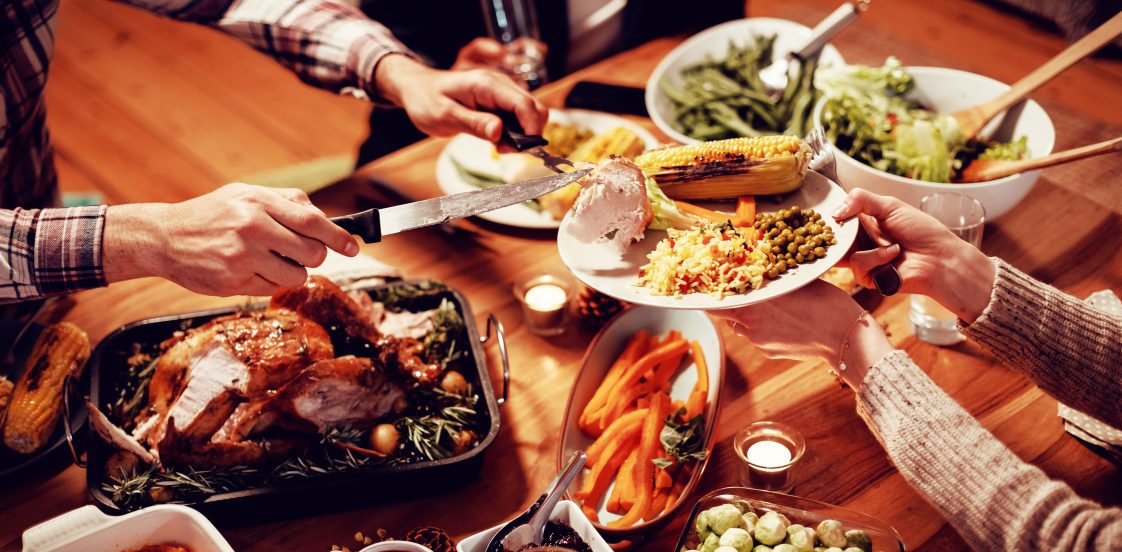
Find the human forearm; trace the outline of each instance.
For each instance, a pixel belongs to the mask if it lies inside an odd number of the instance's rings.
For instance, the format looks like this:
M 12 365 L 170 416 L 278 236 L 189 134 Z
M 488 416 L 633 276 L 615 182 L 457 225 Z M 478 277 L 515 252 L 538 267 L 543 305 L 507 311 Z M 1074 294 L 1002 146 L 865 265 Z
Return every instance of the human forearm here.
M 931 296 L 964 321 L 973 321 L 979 317 L 990 302 L 994 283 L 996 269 L 993 261 L 979 250 L 964 241 L 956 241 L 950 246 L 943 265 L 935 274 L 931 286 Z
M 1122 511 L 1079 498 L 1065 483 L 1050 480 L 1041 470 L 1020 460 L 934 383 L 900 350 L 885 356 L 869 373 L 858 393 L 858 409 L 902 475 L 939 510 L 972 547 L 978 550 L 1115 550 L 1122 548 Z
M 1000 260 L 995 260 L 997 270 L 992 296 L 983 313 L 963 329 L 965 334 L 991 351 L 1005 363 L 1023 372 L 1044 390 L 1057 399 L 1112 425 L 1122 426 L 1122 334 L 1122 321 L 1032 278 Z
M 383 99 L 374 82 L 375 70 L 384 56 L 393 53 L 413 54 L 382 25 L 366 17 L 356 8 L 335 0 L 254 0 L 198 2 L 191 0 L 121 0 L 127 3 L 174 18 L 208 25 L 233 36 L 268 55 L 297 74 L 301 79 L 316 86 L 337 91 L 348 91 L 377 100 Z
M 109 207 L 106 213 L 104 257 L 104 268 L 106 279 L 110 283 L 151 276 L 166 276 L 163 269 L 169 264 L 164 256 L 168 250 L 166 225 L 172 221 L 167 220 L 167 205 L 154 203 L 148 204 L 130 204 Z

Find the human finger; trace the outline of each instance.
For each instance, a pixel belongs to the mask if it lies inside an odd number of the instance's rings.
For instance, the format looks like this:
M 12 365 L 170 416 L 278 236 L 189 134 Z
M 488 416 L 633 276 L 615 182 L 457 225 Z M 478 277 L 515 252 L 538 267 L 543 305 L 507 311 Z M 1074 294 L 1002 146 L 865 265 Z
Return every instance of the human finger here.
M 877 267 L 891 263 L 900 255 L 901 251 L 899 244 L 891 244 L 893 245 L 878 247 L 873 249 L 861 251 L 857 251 L 850 255 L 849 262 L 849 266 L 859 278 L 865 279 L 870 272 Z
M 258 296 L 271 296 L 281 289 L 277 284 L 255 273 L 248 282 L 239 287 L 235 294 L 239 295 Z
M 847 197 L 832 215 L 835 219 L 841 221 L 863 213 L 880 220 L 887 218 L 896 207 L 899 201 L 895 198 L 874 194 L 860 188 L 852 189 Z
M 307 281 L 308 274 L 306 268 L 293 261 L 270 252 L 257 258 L 254 266 L 256 274 L 282 288 L 293 288 L 301 286 Z
M 306 237 L 317 240 L 333 250 L 348 256 L 353 256 L 358 253 L 359 248 L 353 237 L 345 230 L 330 221 L 324 214 L 314 207 L 283 200 L 278 196 L 271 196 L 265 195 L 276 199 L 266 199 L 265 204 L 266 212 L 276 221 L 289 229 Z
M 306 267 L 315 267 L 321 265 L 327 256 L 327 249 L 323 243 L 317 240 L 309 238 L 294 232 L 278 223 L 272 223 L 263 232 L 262 238 L 270 250 L 299 264 Z
M 311 207 L 322 213 L 322 210 L 315 206 L 306 192 L 297 188 L 278 188 L 274 190 L 277 194 L 291 202 Z
M 498 76 L 480 72 L 482 82 L 477 83 L 477 88 L 474 95 L 477 105 L 481 105 L 486 108 L 497 109 L 515 114 L 524 132 L 531 135 L 541 135 L 548 118 L 548 108 L 525 90 Z

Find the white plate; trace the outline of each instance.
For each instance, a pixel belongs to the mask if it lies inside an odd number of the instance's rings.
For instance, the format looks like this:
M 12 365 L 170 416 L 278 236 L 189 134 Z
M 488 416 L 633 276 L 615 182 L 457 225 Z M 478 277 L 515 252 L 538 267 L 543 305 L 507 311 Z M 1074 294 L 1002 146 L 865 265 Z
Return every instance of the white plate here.
M 739 295 L 726 296 L 720 300 L 706 293 L 695 293 L 678 297 L 654 295 L 645 288 L 635 285 L 638 269 L 647 262 L 647 256 L 666 235 L 664 230 L 648 230 L 644 239 L 631 245 L 626 254 L 621 258 L 610 244 L 599 242 L 590 244 L 582 243 L 571 235 L 572 212 L 563 219 L 558 236 L 558 247 L 562 260 L 577 279 L 600 292 L 630 303 L 675 309 L 715 310 L 736 308 L 769 300 L 800 288 L 815 280 L 840 261 L 855 241 L 858 226 L 855 218 L 840 225 L 831 215 L 847 196 L 845 191 L 819 174 L 810 172 L 799 190 L 785 196 L 779 204 L 764 196 L 757 196 L 757 209 L 761 212 L 772 212 L 793 205 L 816 210 L 833 229 L 838 243 L 828 249 L 826 256 L 813 262 L 802 264 L 775 280 L 766 280 L 762 288 Z M 728 211 L 732 208 L 731 204 L 708 206 Z
M 617 127 L 624 127 L 634 132 L 644 143 L 647 149 L 657 147 L 659 142 L 653 135 L 639 125 L 615 115 L 600 112 L 572 109 L 560 110 L 551 108 L 549 121 L 558 123 L 579 126 L 597 133 L 607 132 Z M 454 153 L 478 146 L 483 140 L 467 134 L 459 134 L 449 141 L 438 157 L 436 168 L 436 177 L 438 185 L 444 194 L 453 194 L 479 189 L 461 178 L 452 161 Z M 558 228 L 561 223 L 545 212 L 539 212 L 520 204 L 506 207 L 478 215 L 482 219 L 511 226 L 542 229 Z
M 723 59 L 727 54 L 730 41 L 742 46 L 751 35 L 777 35 L 772 54 L 774 60 L 784 60 L 788 53 L 800 48 L 812 32 L 809 28 L 789 20 L 770 18 L 749 18 L 726 22 L 704 30 L 678 45 L 662 59 L 650 76 L 646 84 L 645 103 L 652 120 L 658 128 L 668 136 L 682 143 L 697 143 L 697 139 L 685 135 L 676 128 L 674 105 L 661 90 L 659 83 L 664 79 L 676 86 L 681 86 L 681 71 L 686 67 L 710 59 Z M 845 60 L 832 45 L 826 45 L 821 52 L 820 61 L 822 66 L 843 65 Z
M 558 465 L 576 450 L 587 450 L 594 440 L 581 430 L 578 423 L 581 413 L 602 383 L 605 376 L 634 334 L 641 330 L 652 336 L 662 337 L 674 330 L 690 341 L 697 341 L 703 353 L 708 371 L 708 388 L 705 435 L 705 445 L 708 450 L 714 450 L 715 431 L 720 409 L 720 393 L 723 387 L 725 368 L 724 346 L 720 333 L 709 316 L 701 312 L 659 309 L 650 307 L 634 307 L 624 311 L 603 328 L 588 347 L 570 396 L 562 429 Z M 656 530 L 677 512 L 699 484 L 711 455 L 697 465 L 678 503 L 665 513 L 632 527 L 610 528 L 605 524 L 622 517 L 606 510 L 607 500 L 603 498 L 598 508 L 599 530 L 611 540 Z M 687 367 L 676 375 L 670 385 L 670 399 L 686 401 L 697 382 L 697 371 L 692 361 L 687 360 Z M 577 480 L 568 490 L 573 491 L 582 487 L 583 481 Z M 602 496 L 610 496 L 615 484 L 614 480 Z M 586 476 L 591 470 L 585 469 L 581 477 Z

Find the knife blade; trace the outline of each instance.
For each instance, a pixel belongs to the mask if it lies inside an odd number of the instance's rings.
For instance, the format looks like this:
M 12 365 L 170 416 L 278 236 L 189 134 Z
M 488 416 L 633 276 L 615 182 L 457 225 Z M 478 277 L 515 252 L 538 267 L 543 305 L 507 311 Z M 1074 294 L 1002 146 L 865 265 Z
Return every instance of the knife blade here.
M 573 183 L 588 174 L 593 169 L 587 168 L 506 185 L 492 187 L 419 201 L 381 209 L 372 209 L 354 214 L 330 218 L 330 220 L 352 234 L 360 236 L 367 244 L 381 241 L 382 236 L 447 222 L 451 220 L 479 214 L 539 197 Z

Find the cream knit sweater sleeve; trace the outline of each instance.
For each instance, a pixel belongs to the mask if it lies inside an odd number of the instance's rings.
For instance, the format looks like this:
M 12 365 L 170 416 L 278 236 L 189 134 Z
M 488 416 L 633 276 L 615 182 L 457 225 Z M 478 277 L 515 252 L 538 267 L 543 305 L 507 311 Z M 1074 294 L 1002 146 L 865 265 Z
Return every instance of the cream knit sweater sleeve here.
M 1051 479 L 1039 469 L 1020 460 L 929 378 L 901 351 L 890 352 L 870 371 L 857 395 L 858 410 L 875 434 L 902 475 L 934 505 L 973 548 L 980 551 L 1003 550 L 1016 551 L 1039 550 L 1122 551 L 1122 508 L 1106 508 L 1078 496 L 1068 485 Z
M 1068 405 L 1116 427 L 1122 427 L 1122 319 L 1110 315 L 1034 279 L 995 257 L 997 269 L 993 294 L 985 312 L 972 324 L 963 326 L 963 333 L 989 350 L 1006 364 L 1024 373 L 1049 395 Z
M 868 374 L 857 396 L 858 409 L 904 477 L 933 503 L 973 548 L 980 550 L 1122 550 L 1122 508 L 1106 508 L 1078 496 L 1067 484 L 1049 479 L 1040 469 L 1020 460 L 920 370 L 903 351 L 888 353 Z M 1049 394 L 1108 423 L 1122 426 L 1122 322 L 1046 285 L 995 259 L 997 274 L 990 304 L 979 319 L 963 331 L 1011 366 L 1025 373 Z

